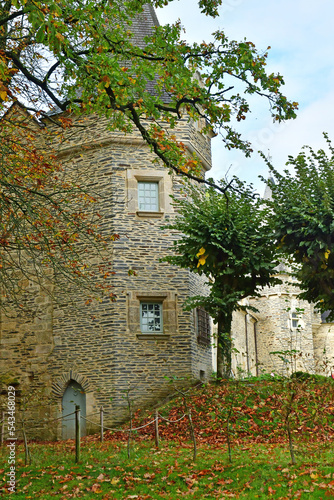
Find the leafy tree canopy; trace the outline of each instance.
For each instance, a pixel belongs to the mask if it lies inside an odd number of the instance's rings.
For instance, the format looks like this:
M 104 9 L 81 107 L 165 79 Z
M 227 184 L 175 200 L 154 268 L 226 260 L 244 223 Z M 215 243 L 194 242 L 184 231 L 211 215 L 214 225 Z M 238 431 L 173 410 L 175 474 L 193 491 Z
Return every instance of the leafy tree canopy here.
M 267 202 L 272 211 L 272 226 L 274 230 L 277 247 L 290 261 L 293 267 L 293 272 L 298 279 L 298 285 L 302 290 L 300 297 L 314 304 L 321 312 L 331 311 L 330 318 L 334 320 L 334 167 L 334 149 L 326 133 L 325 137 L 329 151 L 329 155 L 323 150 L 315 151 L 307 146 L 296 158 L 290 157 L 287 164 L 293 167 L 292 171 L 287 169 L 281 174 L 268 163 L 273 179 L 266 181 L 272 190 L 272 200 Z
M 252 147 L 231 126 L 233 116 L 238 122 L 246 118 L 250 108 L 245 96 L 254 94 L 267 99 L 274 120 L 294 118 L 297 103 L 288 101 L 281 91 L 284 81 L 281 75 L 266 72 L 267 53 L 259 53 L 250 41 L 229 41 L 222 31 L 215 31 L 211 42 L 190 44 L 183 40 L 181 23 L 154 27 L 145 37 L 138 35 L 137 22 L 140 16 L 148 16 L 151 8 L 166 5 L 168 0 L 153 0 L 146 3 L 142 0 L 3 0 L 0 7 L 0 156 L 1 211 L 0 244 L 2 258 L 0 270 L 2 289 L 5 297 L 15 300 L 18 281 L 28 272 L 20 256 L 28 255 L 33 268 L 44 280 L 50 267 L 53 273 L 64 275 L 70 282 L 77 276 L 89 279 L 92 269 L 86 269 L 86 260 L 76 252 L 92 243 L 98 252 L 101 239 L 96 218 L 87 216 L 91 211 L 86 202 L 94 200 L 82 185 L 63 182 L 62 168 L 56 157 L 37 146 L 36 136 L 40 137 L 38 129 L 29 118 L 18 121 L 13 109 L 20 101 L 33 119 L 56 122 L 63 128 L 74 126 L 71 120 L 72 113 L 89 114 L 94 113 L 107 118 L 111 129 L 126 132 L 137 129 L 163 163 L 175 171 L 202 180 L 197 157 L 185 154 L 185 146 L 170 132 L 180 119 L 191 119 L 202 124 L 202 131 L 220 133 L 228 148 L 240 148 L 249 156 Z M 199 7 L 204 15 L 216 16 L 220 0 L 199 0 Z M 109 272 L 102 268 L 103 277 Z M 47 265 L 47 273 L 40 275 Z M 228 186 L 217 186 L 224 191 Z M 49 133 L 44 127 L 44 136 Z M 12 252 L 17 252 L 18 260 Z
M 2 3 L 0 14 L 0 95 L 2 108 L 20 99 L 36 117 L 52 109 L 85 113 L 95 112 L 108 117 L 111 128 L 129 132 L 135 126 L 166 165 L 179 172 L 198 172 L 196 159 L 184 156 L 184 149 L 166 129 L 166 125 L 173 127 L 184 114 L 193 119 L 203 118 L 203 130 L 213 130 L 221 134 L 227 148 L 240 148 L 250 155 L 251 147 L 231 126 L 232 116 L 238 121 L 244 120 L 249 110 L 249 105 L 245 97 L 236 90 L 235 85 L 245 94 L 256 94 L 268 99 L 272 116 L 276 120 L 294 118 L 297 103 L 288 101 L 280 89 L 284 83 L 282 75 L 265 73 L 267 53 L 258 53 L 253 43 L 230 41 L 221 30 L 214 32 L 212 41 L 190 44 L 183 40 L 181 23 L 154 27 L 142 41 L 138 39 L 134 20 L 149 6 L 164 6 L 169 0 L 112 0 L 59 1 L 47 0 L 7 0 Z M 216 16 L 221 0 L 199 0 L 199 6 L 204 15 Z
M 13 305 L 23 307 L 26 312 L 34 313 L 36 309 L 32 305 L 29 292 L 34 294 L 38 288 L 51 295 L 54 286 L 58 284 L 64 289 L 78 287 L 86 300 L 90 301 L 92 297 L 99 298 L 107 293 L 113 299 L 113 293 L 108 278 L 111 273 L 111 265 L 108 261 L 108 240 L 115 239 L 117 235 L 101 235 L 99 230 L 100 218 L 95 207 L 97 199 L 76 180 L 70 181 L 56 157 L 52 154 L 45 155 L 41 149 L 35 145 L 36 133 L 40 133 L 39 128 L 28 115 L 15 112 L 15 119 L 10 122 L 4 118 L 0 123 L 0 249 L 0 309 L 8 311 Z M 100 266 L 91 266 L 87 257 L 88 247 L 90 257 L 98 261 Z
M 211 188 L 204 190 L 189 188 L 188 196 L 175 200 L 177 211 L 176 219 L 168 227 L 183 234 L 174 244 L 174 254 L 163 259 L 170 263 L 208 277 L 209 293 L 207 297 L 197 296 L 190 298 L 187 303 L 188 309 L 202 305 L 218 324 L 218 370 L 221 377 L 229 371 L 231 359 L 230 331 L 233 311 L 242 308 L 240 301 L 244 298 L 258 295 L 259 287 L 276 283 L 275 266 L 278 264 L 273 243 L 273 233 L 268 224 L 269 211 L 254 193 L 251 187 L 234 177 L 235 190 L 224 195 Z M 226 188 L 226 182 L 221 181 L 221 187 Z

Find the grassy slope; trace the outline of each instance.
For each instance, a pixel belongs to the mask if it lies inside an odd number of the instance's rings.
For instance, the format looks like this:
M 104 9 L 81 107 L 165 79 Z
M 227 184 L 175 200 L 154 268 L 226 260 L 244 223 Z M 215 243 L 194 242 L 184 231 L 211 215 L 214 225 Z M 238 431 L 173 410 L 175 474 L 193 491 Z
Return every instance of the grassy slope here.
M 249 381 L 244 383 L 234 382 L 220 386 L 212 385 L 190 391 L 186 398 L 192 411 L 199 450 L 196 462 L 192 462 L 192 445 L 189 439 L 189 430 L 186 418 L 177 424 L 160 424 L 160 433 L 163 437 L 161 448 L 156 451 L 152 437 L 152 428 L 146 433 L 137 434 L 131 445 L 131 458 L 127 458 L 126 449 L 127 443 L 114 435 L 101 444 L 96 436 L 83 439 L 81 462 L 74 464 L 74 442 L 31 444 L 33 463 L 25 467 L 22 444 L 17 449 L 17 487 L 15 498 L 22 499 L 72 498 L 136 500 L 179 499 L 186 497 L 196 499 L 251 498 L 278 498 L 324 499 L 334 497 L 334 464 L 332 450 L 333 430 L 333 384 L 308 381 L 291 386 L 284 381 L 263 382 Z M 294 394 L 290 419 L 297 455 L 297 465 L 291 465 L 284 426 L 290 395 Z M 159 412 L 173 420 L 183 413 L 182 401 L 175 399 Z M 7 451 L 4 446 L 0 453 L 0 476 L 5 494 L 8 476 Z M 229 463 L 226 442 L 226 423 L 229 414 L 232 445 L 232 463 Z M 146 412 L 139 412 L 146 418 L 150 418 Z
M 190 407 L 198 441 L 202 443 L 211 444 L 226 443 L 226 430 L 228 417 L 230 422 L 229 429 L 233 438 L 234 443 L 250 442 L 282 442 L 286 440 L 286 424 L 287 410 L 291 410 L 289 417 L 291 427 L 295 438 L 326 441 L 334 438 L 334 380 L 319 379 L 297 380 L 288 379 L 231 381 L 218 385 L 214 384 L 196 387 L 187 393 L 187 405 Z M 168 439 L 174 438 L 183 440 L 189 437 L 189 426 L 186 418 L 176 425 L 160 423 L 160 435 Z M 184 407 L 181 396 L 172 401 L 160 410 L 160 414 L 171 420 L 176 420 L 184 414 Z M 152 420 L 155 414 L 139 411 L 135 425 Z M 140 432 L 145 436 L 146 430 Z

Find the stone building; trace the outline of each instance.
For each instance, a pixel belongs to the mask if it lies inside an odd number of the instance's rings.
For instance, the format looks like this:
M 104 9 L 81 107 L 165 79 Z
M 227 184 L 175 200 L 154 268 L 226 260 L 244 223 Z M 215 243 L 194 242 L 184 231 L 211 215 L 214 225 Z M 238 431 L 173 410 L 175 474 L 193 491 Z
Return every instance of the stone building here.
M 235 349 L 233 357 L 233 371 L 235 376 L 256 375 L 264 373 L 273 373 L 287 376 L 296 371 L 300 371 L 330 376 L 334 371 L 334 323 L 326 323 L 326 318 L 316 311 L 312 304 L 298 298 L 299 289 L 283 264 L 277 270 L 282 283 L 273 287 L 266 287 L 260 291 L 260 297 L 246 299 L 243 304 L 255 307 L 257 311 L 241 312 L 234 313 L 232 327 L 233 345 Z
M 137 407 L 149 406 L 172 391 L 171 378 L 183 384 L 198 380 L 207 380 L 212 374 L 212 356 L 208 315 L 202 309 L 186 313 L 181 306 L 188 297 L 205 291 L 205 283 L 201 278 L 185 270 L 181 270 L 160 261 L 169 251 L 176 234 L 161 229 L 162 224 L 174 216 L 170 195 L 179 193 L 181 179 L 167 172 L 164 166 L 154 163 L 155 156 L 137 132 L 127 135 L 120 132 L 109 132 L 105 118 L 93 116 L 72 118 L 80 122 L 80 127 L 69 129 L 58 149 L 58 154 L 66 168 L 67 175 L 84 175 L 103 200 L 99 209 L 106 234 L 119 233 L 120 239 L 113 243 L 110 257 L 114 268 L 113 285 L 117 300 L 87 307 L 84 298 L 73 294 L 70 302 L 59 287 L 48 294 L 31 283 L 27 283 L 37 312 L 33 319 L 13 311 L 11 319 L 2 315 L 0 325 L 0 371 L 6 381 L 15 383 L 22 401 L 26 401 L 31 422 L 41 421 L 42 428 L 32 433 L 40 437 L 67 438 L 73 435 L 73 418 L 66 417 L 78 403 L 84 418 L 83 433 L 97 430 L 99 408 L 104 406 L 106 425 L 118 424 L 128 416 L 128 398 Z M 333 326 L 323 324 L 311 305 L 297 301 L 295 290 L 286 275 L 285 284 L 263 291 L 260 298 L 248 299 L 248 303 L 257 307 L 258 313 L 236 313 L 233 320 L 234 345 L 238 352 L 234 357 L 234 372 L 258 374 L 264 371 L 304 370 L 321 372 L 323 353 L 332 361 L 334 353 Z M 195 124 L 180 119 L 175 133 L 191 153 L 195 151 L 202 164 L 203 174 L 211 168 L 210 137 L 202 135 Z M 158 21 L 151 6 L 146 6 L 144 13 L 135 23 L 137 42 L 141 44 L 144 34 Z M 44 418 L 59 418 L 49 431 L 43 430 Z M 136 272 L 137 276 L 129 276 L 130 269 Z
M 233 346 L 235 350 L 233 357 L 233 372 L 235 376 L 258 375 L 265 373 L 272 373 L 287 376 L 296 371 L 300 371 L 330 376 L 334 371 L 334 323 L 327 323 L 326 319 L 327 315 L 321 315 L 312 304 L 298 298 L 300 290 L 297 283 L 291 275 L 287 266 L 282 263 L 277 269 L 277 277 L 281 280 L 281 284 L 261 289 L 259 297 L 250 297 L 244 300 L 242 305 L 255 307 L 256 312 L 249 310 L 236 312 L 233 317 L 232 330 Z M 272 195 L 271 188 L 267 184 L 263 198 L 270 199 Z
M 174 210 L 169 195 L 179 193 L 180 179 L 170 174 L 164 166 L 154 163 L 155 156 L 137 132 L 127 135 L 120 132 L 109 132 L 106 119 L 94 116 L 72 118 L 80 122 L 80 127 L 67 130 L 57 152 L 69 176 L 84 174 L 103 201 L 99 207 L 105 234 L 119 233 L 120 239 L 112 244 L 113 290 L 117 297 L 115 302 L 106 301 L 88 307 L 83 297 L 73 296 L 66 300 L 61 289 L 54 289 L 51 296 L 28 283 L 38 312 L 32 320 L 13 312 L 13 318 L 1 317 L 1 373 L 6 375 L 8 380 L 16 380 L 21 399 L 28 399 L 27 408 L 33 421 L 61 417 L 48 433 L 41 430 L 34 434 L 57 438 L 73 436 L 74 417 L 66 417 L 79 403 L 83 418 L 83 433 L 97 430 L 99 407 L 104 406 L 106 425 L 118 424 L 128 416 L 128 398 L 137 407 L 149 406 L 174 390 L 169 378 L 183 384 L 208 379 L 212 372 L 209 317 L 203 310 L 185 312 L 182 307 L 187 297 L 196 294 L 206 286 L 203 280 L 187 271 L 178 269 L 158 260 L 167 254 L 176 235 L 167 230 L 160 230 L 163 223 L 173 217 Z M 175 133 L 190 152 L 195 151 L 201 161 L 204 173 L 211 167 L 210 137 L 201 134 L 195 124 L 181 119 Z M 152 6 L 146 6 L 144 14 L 136 20 L 135 27 L 139 44 L 144 34 L 157 22 Z M 136 276 L 129 276 L 130 269 L 136 272 Z M 56 298 L 63 298 L 60 305 Z

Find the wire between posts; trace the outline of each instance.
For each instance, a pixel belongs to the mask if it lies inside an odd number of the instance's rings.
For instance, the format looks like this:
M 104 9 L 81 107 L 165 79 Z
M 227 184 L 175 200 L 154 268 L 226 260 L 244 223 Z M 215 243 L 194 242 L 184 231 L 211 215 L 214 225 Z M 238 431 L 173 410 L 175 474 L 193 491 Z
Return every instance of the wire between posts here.
M 87 416 L 89 417 L 95 415 L 100 414 L 100 411 L 98 411 L 93 413 L 92 413 Z
M 61 417 L 60 417 L 50 420 L 41 420 L 37 421 L 35 425 L 26 426 L 24 427 L 25 431 L 40 429 L 43 429 L 45 426 L 46 425 L 52 422 L 63 419 L 75 414 L 75 412 L 74 412 Z M 22 431 L 23 429 L 24 428 L 19 426 L 15 429 L 18 431 Z M 8 433 L 8 432 L 5 431 L 4 434 L 4 439 Z M 44 424 L 42 425 L 38 425 L 39 423 Z M 6 421 L 5 419 L 4 423 Z
M 186 414 L 183 415 L 183 416 L 176 420 L 170 420 L 165 418 L 161 415 L 159 414 L 158 416 L 163 420 L 169 423 L 176 423 L 180 421 L 188 415 Z
M 59 417 L 49 420 L 40 420 L 35 423 L 44 423 L 45 425 L 49 423 L 55 422 L 55 421 L 63 419 L 75 414 L 75 412 L 72 412 L 72 413 Z M 31 427 L 27 427 L 27 431 L 30 428 L 35 428 L 33 424 Z
M 170 420 L 164 417 L 159 413 L 155 418 L 148 423 L 138 427 L 131 429 L 126 429 L 103 427 L 104 430 L 108 430 L 116 432 L 130 432 L 139 430 L 149 426 L 153 424 L 156 420 L 160 418 L 165 421 L 169 423 L 176 423 L 180 421 L 188 415 L 186 414 L 176 420 Z M 42 429 L 46 425 L 50 423 L 70 417 L 75 415 L 75 412 L 59 417 L 49 420 L 41 420 L 35 423 L 37 424 L 41 422 L 42 426 L 34 425 L 24 428 L 28 431 L 34 429 Z M 83 419 L 92 424 L 102 428 L 102 427 L 99 423 L 89 420 L 88 418 L 81 415 L 80 418 Z M 96 415 L 101 412 L 95 412 L 88 415 L 91 416 Z M 0 424 L 3 423 L 1 419 Z M 6 433 L 5 431 L 4 436 L 5 438 Z M 5 418 L 4 421 L 5 423 Z
M 139 430 L 143 428 L 147 427 L 153 423 L 154 423 L 156 419 L 155 419 L 150 422 L 142 426 L 136 428 L 128 429 L 121 429 L 113 428 L 103 427 L 104 430 L 108 430 L 116 432 L 127 432 Z M 101 427 L 101 426 L 99 423 L 95 422 L 92 421 L 83 416 L 80 417 L 88 422 L 98 426 Z

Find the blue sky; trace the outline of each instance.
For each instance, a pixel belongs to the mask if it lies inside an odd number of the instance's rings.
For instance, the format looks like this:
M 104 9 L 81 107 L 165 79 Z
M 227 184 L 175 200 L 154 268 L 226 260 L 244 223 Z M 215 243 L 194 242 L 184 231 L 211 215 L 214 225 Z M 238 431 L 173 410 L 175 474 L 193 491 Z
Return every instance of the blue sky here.
M 334 80 L 334 0 L 320 0 L 316 2 L 308 0 L 282 0 L 273 2 L 262 0 L 225 0 L 219 18 L 213 19 L 203 16 L 198 9 L 196 0 L 173 0 L 168 7 L 156 11 L 161 24 L 176 21 L 179 17 L 186 31 L 185 36 L 189 41 L 209 40 L 211 33 L 217 29 L 223 29 L 230 39 L 239 40 L 246 39 L 254 43 L 260 52 L 271 46 L 267 62 L 268 72 L 278 72 L 283 75 L 285 82 L 283 92 L 290 99 L 299 103 L 299 109 L 297 119 L 279 125 L 273 123 L 268 110 L 267 102 L 258 98 L 252 102 L 252 114 L 238 128 L 253 144 L 254 153 L 250 159 L 246 159 L 242 153 L 226 151 L 218 137 L 213 140 L 213 168 L 210 174 L 217 179 L 224 177 L 227 172 L 251 183 L 261 192 L 264 188 L 258 179 L 258 174 L 267 177 L 267 170 L 263 161 L 255 151 L 260 150 L 271 157 L 273 165 L 281 172 L 289 155 L 296 156 L 304 145 L 310 145 L 314 149 L 325 148 L 322 132 L 328 132 L 334 142 Z

